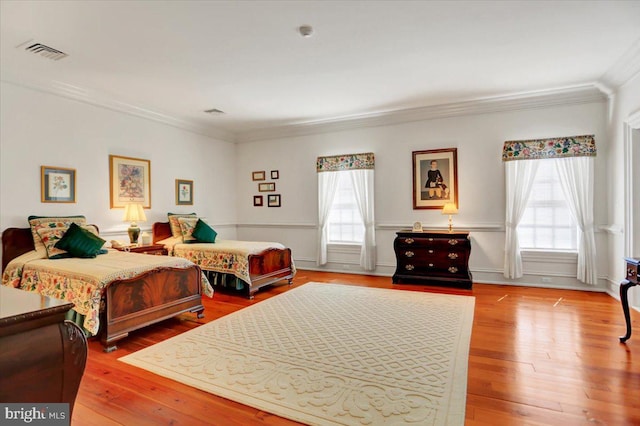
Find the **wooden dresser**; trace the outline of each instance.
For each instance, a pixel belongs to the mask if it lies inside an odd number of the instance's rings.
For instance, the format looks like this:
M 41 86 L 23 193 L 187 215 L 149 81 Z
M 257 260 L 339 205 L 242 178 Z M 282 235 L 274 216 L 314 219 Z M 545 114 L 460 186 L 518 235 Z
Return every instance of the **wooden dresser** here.
M 69 409 L 71 414 L 85 366 L 87 355 L 87 340 L 81 329 L 75 324 L 64 319 L 67 311 L 73 307 L 72 303 L 26 291 L 0 285 L 0 401 L 7 403 L 69 403 Z
M 436 285 L 470 289 L 472 285 L 472 275 L 469 270 L 468 264 L 471 248 L 469 233 L 464 231 L 455 231 L 451 233 L 444 231 L 431 231 L 415 232 L 408 230 L 398 232 L 394 242 L 394 249 L 397 261 L 396 270 L 392 279 L 394 283 L 411 283 Z

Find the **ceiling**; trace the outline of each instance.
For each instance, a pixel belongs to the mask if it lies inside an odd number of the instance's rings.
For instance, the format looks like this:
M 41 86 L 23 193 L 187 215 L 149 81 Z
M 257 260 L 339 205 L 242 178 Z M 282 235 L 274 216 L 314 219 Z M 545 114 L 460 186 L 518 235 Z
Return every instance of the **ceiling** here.
M 0 76 L 2 80 L 34 87 L 54 87 L 110 105 L 204 128 L 216 129 L 232 137 L 259 130 L 370 115 L 502 96 L 607 83 L 607 78 L 626 56 L 637 57 L 640 50 L 640 1 L 306 1 L 5 1 L 0 1 Z M 16 47 L 30 39 L 69 54 L 56 62 Z M 305 23 L 314 27 L 313 36 L 304 38 L 297 31 Z M 213 115 L 202 112 L 213 107 L 226 113 Z

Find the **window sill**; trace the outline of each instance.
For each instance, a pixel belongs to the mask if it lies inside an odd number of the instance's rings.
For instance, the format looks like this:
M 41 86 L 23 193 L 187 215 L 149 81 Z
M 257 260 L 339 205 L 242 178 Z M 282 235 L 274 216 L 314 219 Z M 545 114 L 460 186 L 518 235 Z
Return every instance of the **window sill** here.
M 360 253 L 362 245 L 359 243 L 327 243 L 327 247 L 329 251 L 337 253 Z
M 527 249 L 522 251 L 521 249 L 522 261 L 539 262 L 558 263 L 577 262 L 578 255 L 577 251 L 563 250 L 541 250 Z

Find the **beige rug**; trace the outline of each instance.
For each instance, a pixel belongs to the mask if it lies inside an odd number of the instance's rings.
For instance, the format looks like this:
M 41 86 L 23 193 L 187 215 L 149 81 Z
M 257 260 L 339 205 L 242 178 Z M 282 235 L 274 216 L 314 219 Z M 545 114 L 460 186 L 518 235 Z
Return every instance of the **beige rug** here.
M 287 418 L 312 425 L 464 425 L 468 356 L 475 298 L 467 296 L 457 296 L 322 283 L 308 283 L 120 359 L 125 362 L 217 395 Z

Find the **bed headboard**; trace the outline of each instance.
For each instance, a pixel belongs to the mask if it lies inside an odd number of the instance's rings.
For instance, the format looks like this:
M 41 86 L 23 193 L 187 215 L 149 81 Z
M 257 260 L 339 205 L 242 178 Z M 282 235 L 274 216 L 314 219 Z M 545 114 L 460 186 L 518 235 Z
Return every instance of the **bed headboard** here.
M 25 253 L 35 249 L 32 235 L 31 228 L 7 228 L 2 233 L 2 272 L 8 263 L 13 259 Z M 99 228 L 95 225 L 93 225 L 99 232 Z
M 34 249 L 33 237 L 30 228 L 6 228 L 2 234 L 2 272 L 8 263 L 14 258 Z
M 168 238 L 172 236 L 172 234 L 169 222 L 155 222 L 152 226 L 152 239 L 154 244 L 158 241 Z

